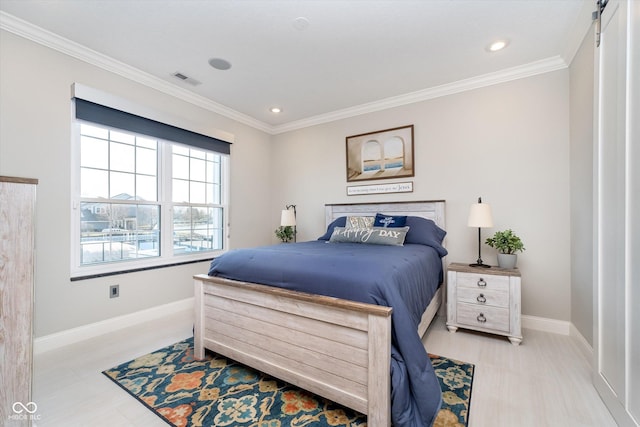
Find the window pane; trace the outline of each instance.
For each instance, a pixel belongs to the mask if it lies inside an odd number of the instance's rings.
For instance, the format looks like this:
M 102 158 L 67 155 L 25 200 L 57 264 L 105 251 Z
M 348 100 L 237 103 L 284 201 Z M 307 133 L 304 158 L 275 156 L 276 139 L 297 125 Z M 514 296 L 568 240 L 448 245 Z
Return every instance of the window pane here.
M 190 155 L 189 154 L 189 148 L 181 145 L 179 144 L 175 144 L 172 146 L 172 150 L 174 154 L 178 154 L 186 156 Z
M 145 148 L 137 147 L 136 152 L 136 172 L 140 174 L 152 175 L 156 175 L 157 171 L 157 151 L 155 150 Z
M 108 139 L 108 135 L 109 133 L 107 129 L 101 127 L 95 126 L 85 123 L 81 123 L 80 127 L 80 131 L 81 135 L 90 136 L 103 139 Z
M 103 170 L 81 168 L 81 197 L 92 198 L 108 198 L 108 172 Z
M 182 254 L 223 248 L 222 247 L 222 227 L 221 225 L 222 209 L 218 208 L 209 208 L 203 207 L 199 208 L 179 206 L 174 208 L 174 254 Z
M 172 166 L 173 172 L 173 177 L 183 179 L 189 179 L 189 158 L 181 155 L 173 154 L 173 162 Z
M 190 156 L 194 158 L 203 159 L 205 159 L 206 155 L 206 152 L 198 150 L 191 149 L 190 152 Z
M 193 203 L 202 204 L 206 203 L 206 186 L 204 183 L 191 181 L 190 188 L 190 202 Z
M 178 203 L 189 203 L 189 181 L 174 179 L 173 181 L 172 190 L 173 194 L 172 201 Z
M 116 131 L 112 130 L 110 133 L 110 138 L 112 141 L 123 142 L 121 143 L 131 144 L 131 145 L 135 144 L 135 136 L 131 134 Z
M 190 165 L 190 180 L 205 181 L 206 179 L 206 164 L 204 160 L 192 158 Z
M 137 137 L 136 139 L 136 143 L 138 147 L 148 148 L 150 149 L 157 150 L 158 141 L 154 139 L 152 139 L 141 137 Z
M 81 207 L 81 254 L 82 264 L 93 264 L 156 256 L 160 255 L 159 238 L 159 206 L 139 205 L 124 205 L 105 203 L 92 203 L 82 202 Z
M 135 172 L 135 148 L 132 146 L 119 143 L 114 143 L 112 142 L 110 146 L 111 150 L 110 157 L 110 169 L 125 172 Z
M 115 198 L 121 200 L 129 200 L 135 197 L 135 183 L 134 174 L 127 173 L 111 172 L 110 177 L 110 198 Z
M 80 162 L 82 167 L 89 167 L 107 169 L 108 167 L 108 142 L 104 140 L 85 136 L 81 136 L 81 160 Z
M 136 195 L 139 200 L 150 201 L 157 201 L 157 180 L 155 176 L 137 175 L 136 184 Z

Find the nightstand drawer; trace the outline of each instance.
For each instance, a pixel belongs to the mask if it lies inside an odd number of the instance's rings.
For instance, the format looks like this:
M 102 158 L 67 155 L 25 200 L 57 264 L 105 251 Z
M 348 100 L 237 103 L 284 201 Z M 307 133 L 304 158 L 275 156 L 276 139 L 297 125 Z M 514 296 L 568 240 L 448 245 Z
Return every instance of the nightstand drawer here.
M 484 306 L 462 303 L 457 303 L 457 323 L 464 327 L 466 325 L 476 328 L 483 328 L 506 332 L 510 331 L 509 316 L 509 308 L 503 308 Z
M 474 304 L 481 306 L 490 306 L 508 308 L 509 306 L 509 294 L 508 292 L 489 289 L 461 287 L 457 289 L 457 298 L 458 302 Z
M 486 289 L 509 292 L 509 276 L 499 276 L 487 274 L 475 273 L 469 273 L 459 272 L 457 275 L 457 287 L 461 287 L 477 289 Z

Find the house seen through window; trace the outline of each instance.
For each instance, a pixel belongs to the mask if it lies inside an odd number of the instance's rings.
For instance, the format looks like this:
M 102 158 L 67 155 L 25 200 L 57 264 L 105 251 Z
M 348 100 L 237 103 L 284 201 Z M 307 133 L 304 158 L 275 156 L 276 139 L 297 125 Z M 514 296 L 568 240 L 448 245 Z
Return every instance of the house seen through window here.
M 224 250 L 225 168 L 227 157 L 219 153 L 183 145 L 98 124 L 78 121 L 79 159 L 79 200 L 74 211 L 78 240 L 74 244 L 76 274 L 118 271 L 156 265 L 179 263 L 185 259 L 212 258 L 215 251 Z

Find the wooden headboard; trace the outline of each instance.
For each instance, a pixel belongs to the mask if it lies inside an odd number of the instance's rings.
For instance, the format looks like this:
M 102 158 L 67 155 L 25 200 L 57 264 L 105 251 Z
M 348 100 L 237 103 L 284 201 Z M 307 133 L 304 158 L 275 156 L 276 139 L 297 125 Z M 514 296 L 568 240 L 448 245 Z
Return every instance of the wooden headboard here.
M 330 204 L 325 204 L 325 219 L 327 227 L 334 220 L 342 216 L 374 216 L 378 213 L 382 213 L 388 215 L 406 215 L 422 217 L 432 220 L 442 229 L 446 231 L 445 222 L 445 200 L 430 201 L 395 202 L 377 203 Z

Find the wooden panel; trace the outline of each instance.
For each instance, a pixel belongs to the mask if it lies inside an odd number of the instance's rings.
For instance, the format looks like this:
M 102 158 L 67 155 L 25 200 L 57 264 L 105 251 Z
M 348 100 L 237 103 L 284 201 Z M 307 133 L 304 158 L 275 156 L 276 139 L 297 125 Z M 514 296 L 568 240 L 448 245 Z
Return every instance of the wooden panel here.
M 389 426 L 391 418 L 391 403 L 389 397 L 390 393 L 391 333 L 391 319 L 379 317 L 370 316 L 369 345 L 369 364 L 368 387 L 368 419 L 367 421 L 369 426 Z
M 230 337 L 222 335 L 216 335 L 211 338 L 212 332 L 207 329 L 205 341 L 206 348 L 278 378 L 309 391 L 366 414 L 367 409 L 366 398 L 366 386 L 350 381 L 339 375 L 317 369 L 283 356 Z
M 457 303 L 457 323 L 463 327 L 467 325 L 479 330 L 486 329 L 492 332 L 501 331 L 509 333 L 509 309 L 475 305 L 471 304 Z M 483 322 L 477 319 L 482 318 L 487 319 Z
M 6 426 L 21 425 L 31 425 L 31 420 L 14 420 L 9 417 L 15 415 L 11 408 L 16 401 L 26 405 L 31 401 L 32 373 L 32 326 L 34 263 L 34 244 L 35 186 L 31 180 L 20 178 L 13 179 L 3 176 L 0 182 L 0 361 L 0 419 Z
M 277 304 L 276 308 L 285 311 L 290 311 L 300 315 L 338 324 L 342 323 L 348 318 L 351 325 L 358 313 L 362 313 L 357 319 L 359 329 L 366 330 L 367 326 L 367 314 L 373 314 L 383 316 L 391 316 L 392 308 L 336 298 L 299 292 L 266 285 L 228 280 L 217 277 L 211 277 L 203 274 L 194 276 L 204 282 L 205 292 L 251 302 L 257 305 L 264 305 L 264 299 L 268 297 L 272 304 Z M 313 310 L 310 314 L 299 308 L 308 302 L 304 309 Z M 334 320 L 333 316 L 338 316 Z
M 275 339 L 279 339 L 297 345 L 304 345 L 311 350 L 349 361 L 361 361 L 360 366 L 366 366 L 367 333 L 322 322 L 316 322 L 308 331 L 301 327 L 300 323 L 310 324 L 309 319 L 299 319 L 307 322 L 296 322 L 296 316 L 259 307 L 245 305 L 241 303 L 220 298 L 211 304 L 205 306 L 206 316 L 229 324 L 237 324 L 248 330 L 263 329 L 262 333 Z M 353 342 L 349 342 L 349 338 L 353 338 Z M 309 340 L 308 344 L 301 340 Z
M 360 330 L 349 327 L 344 327 L 333 322 L 329 322 L 319 321 L 312 318 L 298 316 L 288 312 L 276 309 L 272 306 L 263 307 L 261 306 L 220 296 L 205 295 L 205 306 L 220 307 L 229 306 L 231 310 L 260 321 L 265 320 L 273 324 L 276 324 L 338 342 L 348 344 L 354 347 L 363 349 L 367 349 L 367 340 L 366 335 Z M 224 302 L 220 301 L 222 298 Z
M 480 306 L 492 306 L 508 308 L 509 306 L 509 291 L 498 291 L 490 289 L 482 289 L 461 287 L 457 290 L 458 296 L 458 301 L 474 304 L 478 304 Z
M 325 205 L 325 221 L 327 226 L 334 220 L 342 216 L 356 215 L 359 216 L 374 216 L 378 213 L 383 213 L 389 215 L 408 215 L 421 217 L 432 220 L 441 228 L 445 229 L 445 200 L 437 200 L 435 201 L 397 202 L 381 203 L 364 203 L 342 204 L 329 204 Z
M 476 289 L 482 289 L 495 290 L 507 292 L 509 291 L 509 276 L 497 276 L 486 274 L 479 274 L 459 272 L 457 275 L 457 287 L 464 287 Z
M 342 344 L 332 346 L 330 342 L 322 341 L 316 337 L 296 331 L 287 333 L 286 328 L 277 328 L 271 323 L 261 322 L 225 311 L 213 308 L 206 308 L 206 323 L 213 333 L 207 333 L 207 337 L 224 335 L 289 358 L 296 361 L 328 371 L 335 370 L 343 372 L 346 378 L 366 385 L 366 374 L 367 360 L 366 351 L 355 349 Z M 355 357 L 353 361 L 346 359 L 351 348 Z M 337 356 L 330 354 L 335 349 Z M 320 346 L 326 342 L 326 347 Z

